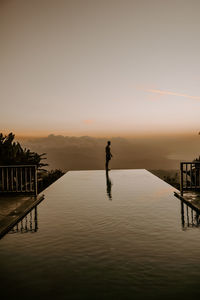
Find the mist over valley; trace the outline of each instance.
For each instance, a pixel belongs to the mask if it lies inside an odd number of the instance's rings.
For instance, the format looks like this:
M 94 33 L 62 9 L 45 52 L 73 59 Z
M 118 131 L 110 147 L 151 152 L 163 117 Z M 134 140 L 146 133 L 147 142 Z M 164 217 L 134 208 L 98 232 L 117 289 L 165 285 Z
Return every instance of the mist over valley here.
M 174 169 L 179 169 L 179 163 L 183 160 L 188 160 L 190 161 L 199 156 L 200 140 L 199 136 L 182 136 L 178 137 L 172 136 L 163 137 L 153 136 L 155 137 L 141 138 L 128 138 L 118 137 L 110 138 L 111 142 L 111 149 L 113 156 L 110 166 L 114 169 L 127 169 L 142 168 L 151 170 L 152 169 L 161 169 L 165 170 Z M 74 137 L 50 134 L 49 136 L 37 138 L 28 138 L 20 140 L 20 142 L 24 147 L 29 148 L 33 151 L 40 153 L 47 153 L 47 163 L 49 164 L 48 168 L 53 169 L 57 168 L 65 171 L 72 170 L 83 170 L 104 169 L 105 165 L 105 148 L 108 138 L 88 137 L 90 136 Z

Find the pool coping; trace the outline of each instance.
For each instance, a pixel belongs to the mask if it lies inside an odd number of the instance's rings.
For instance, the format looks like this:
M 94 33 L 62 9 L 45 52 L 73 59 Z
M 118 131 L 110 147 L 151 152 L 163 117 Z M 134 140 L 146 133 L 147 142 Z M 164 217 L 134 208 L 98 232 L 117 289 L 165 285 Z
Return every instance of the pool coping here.
M 19 211 L 13 210 L 15 211 L 10 211 L 8 215 L 5 216 L 1 222 L 0 227 L 0 239 L 2 239 L 12 228 L 15 225 L 22 219 L 36 206 L 42 201 L 44 200 L 44 196 L 43 194 L 35 197 L 31 197 L 24 203 L 17 209 Z

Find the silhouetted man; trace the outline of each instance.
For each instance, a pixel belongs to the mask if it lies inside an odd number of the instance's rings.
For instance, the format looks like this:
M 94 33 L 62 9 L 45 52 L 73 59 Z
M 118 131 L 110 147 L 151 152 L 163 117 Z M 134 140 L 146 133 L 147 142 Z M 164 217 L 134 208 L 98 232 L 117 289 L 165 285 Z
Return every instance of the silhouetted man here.
M 109 141 L 108 140 L 107 145 L 105 149 L 106 153 L 106 171 L 110 170 L 109 169 L 108 167 L 109 161 L 110 161 L 112 156 L 111 152 L 110 147 L 111 142 Z

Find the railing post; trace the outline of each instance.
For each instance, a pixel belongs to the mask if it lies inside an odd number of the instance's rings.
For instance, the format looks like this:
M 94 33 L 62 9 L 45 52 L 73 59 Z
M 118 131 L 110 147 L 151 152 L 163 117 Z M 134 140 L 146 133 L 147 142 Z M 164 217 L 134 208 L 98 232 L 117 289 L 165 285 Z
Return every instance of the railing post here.
M 190 165 L 190 187 L 192 190 L 192 179 L 193 181 L 192 174 L 192 162 Z
M 13 172 L 13 168 L 11 168 L 11 188 L 12 192 L 14 188 L 13 181 L 14 177 Z
M 25 166 L 24 170 L 24 174 L 25 184 L 25 190 L 27 193 L 27 168 Z
M 8 167 L 6 169 L 6 190 L 9 191 L 9 180 Z
M 17 167 L 15 168 L 16 174 L 16 192 L 18 192 L 18 168 Z
M 34 167 L 35 177 L 35 196 L 37 196 L 38 189 L 37 178 L 37 166 Z
M 2 172 L 2 191 L 4 191 L 4 170 L 5 169 L 1 168 Z
M 32 190 L 32 171 L 30 166 L 29 169 L 29 181 L 30 185 L 29 183 L 29 189 L 31 193 Z
M 37 171 L 37 166 L 33 165 L 10 165 L 6 166 L 0 166 L 0 194 L 3 193 L 33 193 L 36 197 L 38 192 Z
M 181 172 L 180 177 L 180 188 L 181 196 L 183 196 L 183 164 L 181 161 L 180 166 L 180 174 Z

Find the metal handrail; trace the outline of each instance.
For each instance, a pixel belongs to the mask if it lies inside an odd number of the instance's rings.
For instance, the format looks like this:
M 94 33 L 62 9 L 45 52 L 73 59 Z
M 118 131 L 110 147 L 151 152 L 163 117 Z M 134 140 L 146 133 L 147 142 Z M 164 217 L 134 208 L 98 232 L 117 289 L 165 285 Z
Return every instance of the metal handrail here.
M 4 166 L 0 166 L 0 193 L 30 193 L 36 195 L 37 195 L 37 166 L 35 165 L 8 165 Z
M 6 168 L 11 167 L 11 168 L 14 167 L 38 167 L 36 165 L 32 165 L 28 164 L 30 165 L 26 164 L 28 165 L 25 164 L 23 165 L 0 165 L 0 169 L 2 167 L 8 167 Z
M 180 188 L 181 194 L 186 190 L 200 190 L 200 161 L 194 161 L 190 162 L 181 162 L 180 165 Z

